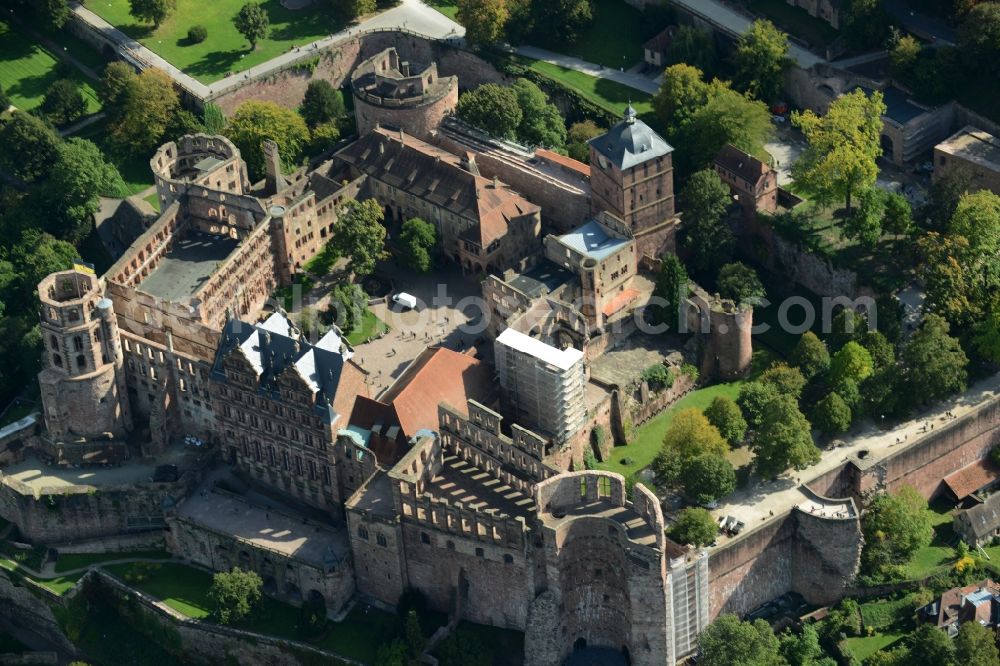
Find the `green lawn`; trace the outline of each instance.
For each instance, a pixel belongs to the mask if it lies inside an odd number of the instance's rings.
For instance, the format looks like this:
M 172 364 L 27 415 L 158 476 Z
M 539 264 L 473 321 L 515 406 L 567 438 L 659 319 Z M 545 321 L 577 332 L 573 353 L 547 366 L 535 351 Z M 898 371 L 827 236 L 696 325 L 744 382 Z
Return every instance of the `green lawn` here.
M 375 337 L 381 332 L 388 332 L 388 325 L 366 308 L 363 317 L 361 325 L 353 331 L 347 337 L 347 342 L 353 346 L 361 345 L 369 338 Z
M 284 8 L 278 0 L 265 0 L 261 3 L 269 15 L 270 31 L 268 38 L 259 43 L 256 51 L 250 51 L 248 42 L 237 31 L 232 21 L 246 0 L 177 0 L 175 10 L 155 31 L 150 24 L 139 22 L 129 15 L 129 0 L 100 0 L 87 6 L 103 18 L 143 44 L 175 66 L 202 82 L 207 83 L 223 78 L 229 72 L 239 72 L 269 60 L 295 47 L 304 45 L 342 29 L 346 25 L 334 17 L 330 3 L 319 1 L 306 9 L 295 11 Z M 207 28 L 208 38 L 200 44 L 189 44 L 186 33 L 195 24 Z
M 929 509 L 934 527 L 935 536 L 930 545 L 920 549 L 910 558 L 905 567 L 907 579 L 922 579 L 938 571 L 948 568 L 958 558 L 955 550 L 956 536 L 952 527 L 952 521 L 951 508 L 947 502 L 935 502 Z
M 162 559 L 167 560 L 173 556 L 166 551 L 153 550 L 151 551 L 115 552 L 101 553 L 72 553 L 60 554 L 55 564 L 55 572 L 61 572 L 68 571 L 104 562 L 130 558 Z
M 40 104 L 48 87 L 59 78 L 56 68 L 59 59 L 16 26 L 0 20 L 0 85 L 11 100 L 12 104 L 24 110 L 29 110 Z M 95 91 L 83 74 L 72 68 L 71 78 L 79 83 L 84 96 L 87 100 L 89 114 L 98 111 L 101 106 Z
M 586 99 L 620 117 L 630 101 L 640 116 L 649 117 L 652 113 L 651 95 L 610 80 L 593 77 L 583 73 L 545 62 L 522 59 L 532 69 L 546 76 L 562 83 L 576 90 Z
M 537 46 L 580 58 L 586 61 L 617 69 L 622 66 L 626 69 L 643 59 L 642 43 L 652 35 L 642 12 L 621 0 L 593 0 L 594 19 L 591 25 L 575 42 L 554 47 L 543 44 Z
M 453 20 L 457 21 L 457 4 L 452 0 L 429 0 L 427 4 L 442 14 Z
M 877 652 L 891 646 L 908 635 L 908 632 L 894 631 L 878 633 L 870 637 L 853 637 L 847 638 L 844 642 L 846 648 L 849 652 L 856 659 L 857 663 L 861 663 L 868 657 Z
M 48 579 L 40 579 L 30 575 L 14 561 L 0 556 L 0 568 L 13 572 L 16 572 L 25 578 L 29 579 L 42 586 L 59 595 L 63 595 L 69 590 L 82 578 L 84 574 L 80 573 Z
M 749 5 L 750 10 L 769 19 L 776 25 L 791 34 L 808 43 L 811 48 L 823 49 L 830 44 L 839 36 L 839 32 L 823 20 L 811 16 L 804 9 L 790 5 L 783 0 L 750 0 Z
M 160 203 L 158 195 L 156 192 L 154 192 L 143 199 L 150 204 L 156 212 L 160 212 Z
M 667 409 L 651 419 L 637 429 L 633 439 L 627 445 L 614 447 L 610 460 L 598 463 L 597 468 L 628 475 L 636 473 L 650 465 L 661 448 L 664 435 L 674 415 L 680 410 L 694 408 L 703 410 L 718 396 L 725 396 L 736 400 L 740 387 L 748 379 L 740 379 L 732 382 L 715 384 L 690 392 Z M 754 354 L 753 367 L 749 376 L 751 378 L 770 365 L 773 357 L 768 350 L 757 350 Z M 629 458 L 628 465 L 622 461 Z
M 169 607 L 189 617 L 196 618 L 205 618 L 210 614 L 212 605 L 208 597 L 208 592 L 212 582 L 212 574 L 186 565 L 170 563 L 157 564 L 137 563 L 107 565 L 104 569 L 121 578 L 136 588 L 161 600 Z

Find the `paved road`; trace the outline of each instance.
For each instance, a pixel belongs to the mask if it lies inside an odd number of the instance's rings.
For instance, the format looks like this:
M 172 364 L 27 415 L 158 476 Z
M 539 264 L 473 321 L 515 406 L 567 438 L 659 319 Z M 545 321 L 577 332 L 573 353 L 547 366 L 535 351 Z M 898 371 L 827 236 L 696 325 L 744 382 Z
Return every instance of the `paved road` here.
M 515 51 L 520 55 L 584 73 L 597 78 L 611 80 L 631 88 L 650 94 L 655 94 L 659 87 L 656 81 L 647 77 L 628 71 L 622 71 L 609 68 L 574 57 L 561 54 L 530 46 L 520 46 Z
M 397 6 L 320 40 L 280 55 L 260 65 L 209 84 L 205 84 L 186 74 L 137 41 L 131 38 L 82 5 L 77 4 L 71 9 L 78 17 L 119 44 L 120 50 L 131 55 L 138 63 L 158 68 L 164 71 L 181 86 L 200 98 L 209 99 L 241 85 L 246 79 L 264 76 L 277 69 L 281 68 L 311 52 L 339 42 L 353 35 L 372 30 L 401 28 L 435 39 L 448 39 L 463 40 L 465 28 L 418 0 L 404 0 Z
M 674 0 L 675 3 L 690 13 L 700 17 L 716 27 L 724 30 L 733 36 L 739 36 L 746 32 L 753 20 L 751 17 L 739 13 L 733 9 L 715 0 Z M 814 65 L 825 62 L 823 58 L 793 43 L 790 46 L 789 56 L 803 69 L 808 69 Z

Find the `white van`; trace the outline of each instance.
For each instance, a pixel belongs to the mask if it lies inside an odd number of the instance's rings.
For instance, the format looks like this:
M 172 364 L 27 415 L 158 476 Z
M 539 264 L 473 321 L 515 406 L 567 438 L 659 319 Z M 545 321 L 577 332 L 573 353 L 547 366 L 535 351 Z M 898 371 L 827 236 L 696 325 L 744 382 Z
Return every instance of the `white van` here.
M 392 297 L 393 302 L 408 309 L 416 309 L 417 300 L 414 296 L 404 292 L 400 292 Z

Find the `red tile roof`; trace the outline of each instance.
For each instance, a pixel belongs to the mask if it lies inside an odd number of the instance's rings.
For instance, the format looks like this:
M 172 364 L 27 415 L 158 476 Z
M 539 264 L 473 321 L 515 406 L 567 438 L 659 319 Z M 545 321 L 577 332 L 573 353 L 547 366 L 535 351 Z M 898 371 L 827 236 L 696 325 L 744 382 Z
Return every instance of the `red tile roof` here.
M 955 496 L 956 500 L 962 500 L 974 492 L 1000 478 L 1000 471 L 988 461 L 984 459 L 966 466 L 944 478 L 944 483 Z

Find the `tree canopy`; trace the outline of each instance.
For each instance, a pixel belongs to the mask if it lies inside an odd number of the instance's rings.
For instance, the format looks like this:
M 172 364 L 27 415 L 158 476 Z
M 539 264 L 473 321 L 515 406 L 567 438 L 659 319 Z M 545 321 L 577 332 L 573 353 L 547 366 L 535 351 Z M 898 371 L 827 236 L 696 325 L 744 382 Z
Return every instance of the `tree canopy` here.
M 902 357 L 910 395 L 915 402 L 919 403 L 943 398 L 966 388 L 968 359 L 958 340 L 949 334 L 950 326 L 942 317 L 934 314 L 926 314 L 922 324 L 903 348 Z
M 165 20 L 176 7 L 176 0 L 129 0 L 130 6 L 130 14 L 137 19 L 152 22 L 155 28 L 159 27 L 161 23 Z
M 706 168 L 693 174 L 681 191 L 679 198 L 685 221 L 682 239 L 682 246 L 689 255 L 689 263 L 696 272 L 705 271 L 730 259 L 735 249 L 735 238 L 729 226 L 724 219 L 724 215 L 731 201 L 729 189 L 721 180 L 714 169 Z
M 704 666 L 784 666 L 784 661 L 781 655 L 779 641 L 765 620 L 741 621 L 736 615 L 724 614 L 716 618 L 699 636 L 698 641 L 702 655 L 699 663 Z
M 584 163 L 589 163 L 589 152 L 590 154 L 589 140 L 604 133 L 604 130 L 591 120 L 584 120 L 571 124 L 567 131 L 566 144 L 567 154 L 572 158 Z
M 68 125 L 82 117 L 87 112 L 87 103 L 77 83 L 69 79 L 59 79 L 54 82 L 46 92 L 39 109 L 50 122 L 57 125 Z
M 730 299 L 738 303 L 752 303 L 765 297 L 766 291 L 756 271 L 742 262 L 732 262 L 722 266 L 719 270 L 716 282 L 717 291 L 722 298 Z
M 383 224 L 384 211 L 375 199 L 367 199 L 363 201 L 349 201 L 342 209 L 329 243 L 339 255 L 350 258 L 350 269 L 357 275 L 368 275 L 373 272 L 377 261 L 384 255 L 384 249 L 386 230 Z
M 885 571 L 887 567 L 904 562 L 918 549 L 929 544 L 933 535 L 932 523 L 926 500 L 911 486 L 904 486 L 894 494 L 883 493 L 874 497 L 862 517 L 862 526 L 864 537 L 864 549 L 862 553 L 862 568 L 869 574 Z
M 825 115 L 820 116 L 809 110 L 791 115 L 793 124 L 801 129 L 807 140 L 807 148 L 792 167 L 793 176 L 820 200 L 827 203 L 842 197 L 850 213 L 853 194 L 873 187 L 878 173 L 876 160 L 882 153 L 881 143 L 882 117 L 886 111 L 881 92 L 877 91 L 868 96 L 863 90 L 857 89 L 836 99 L 829 107 Z
M 788 57 L 789 45 L 787 35 L 765 19 L 758 19 L 753 22 L 748 30 L 738 39 L 734 58 L 737 70 L 734 79 L 738 88 L 766 102 L 771 102 L 777 99 L 782 89 L 784 72 L 790 62 Z
M 820 452 L 813 442 L 811 434 L 811 425 L 799 409 L 796 399 L 790 395 L 780 394 L 765 405 L 759 430 L 755 434 L 753 441 L 753 449 L 756 455 L 755 464 L 758 471 L 765 478 L 775 477 L 789 468 L 801 470 L 820 461 Z
M 224 134 L 239 148 L 252 179 L 262 178 L 265 172 L 265 159 L 263 149 L 263 142 L 268 139 L 274 141 L 278 146 L 281 159 L 285 165 L 293 165 L 298 162 L 309 139 L 308 127 L 302 117 L 290 109 L 271 102 L 263 101 L 249 101 L 242 104 L 230 118 Z
M 270 29 L 269 18 L 266 10 L 256 2 L 249 2 L 244 5 L 233 19 L 234 25 L 239 33 L 244 36 L 250 44 L 251 50 L 255 50 L 259 41 L 267 37 Z
M 518 102 L 518 94 L 511 88 L 489 83 L 480 86 L 461 95 L 456 111 L 458 117 L 472 125 L 496 137 L 514 139 L 524 117 Z
M 110 117 L 110 138 L 117 151 L 127 155 L 140 155 L 152 150 L 159 145 L 180 106 L 179 98 L 170 78 L 160 70 L 150 67 L 134 78 L 128 79 L 117 97 L 117 105 L 107 110 Z
M 60 139 L 45 122 L 34 116 L 22 111 L 14 111 L 6 122 L 0 125 L 0 168 L 17 178 L 30 183 L 44 176 L 56 158 Z
M 831 360 L 826 344 L 812 331 L 807 331 L 800 338 L 790 355 L 790 362 L 802 372 L 803 376 L 809 379 L 826 372 L 829 368 Z
M 468 43 L 475 46 L 489 46 L 502 40 L 509 13 L 506 0 L 457 0 L 457 19 L 466 29 L 465 37 Z
M 209 590 L 209 597 L 214 605 L 214 614 L 220 623 L 225 624 L 237 623 L 255 613 L 259 606 L 262 598 L 262 581 L 259 575 L 253 571 L 245 571 L 235 567 L 232 571 L 215 573 L 212 584 Z
M 678 515 L 677 521 L 670 529 L 670 537 L 679 543 L 697 546 L 706 546 L 715 541 L 718 533 L 718 527 L 710 512 L 704 508 L 690 507 L 681 510 Z
M 429 272 L 433 266 L 433 260 L 431 252 L 437 241 L 437 234 L 434 225 L 419 218 L 413 218 L 403 223 L 399 240 L 403 250 L 403 261 L 416 271 L 424 273 Z
M 342 93 L 334 87 L 325 79 L 313 79 L 309 83 L 301 105 L 299 111 L 309 128 L 314 128 L 322 124 L 335 121 L 345 115 L 346 111 Z
M 657 302 L 651 303 L 648 310 L 650 319 L 653 323 L 666 326 L 667 330 L 675 332 L 681 328 L 681 306 L 689 291 L 689 281 L 687 273 L 683 265 L 674 253 L 669 253 L 663 257 L 661 267 L 656 277 L 653 294 Z
M 729 494 L 735 489 L 736 481 L 735 471 L 730 463 L 723 457 L 713 453 L 704 453 L 690 458 L 682 463 L 681 470 L 681 477 L 685 494 L 694 501 L 700 504 L 705 504 L 719 499 Z
M 529 146 L 540 146 L 550 148 L 561 148 L 566 142 L 566 129 L 561 113 L 555 105 L 550 103 L 545 93 L 534 82 L 520 77 L 512 85 L 522 117 L 516 132 L 519 141 Z
M 715 397 L 704 411 L 705 416 L 712 425 L 716 427 L 719 432 L 730 445 L 738 445 L 745 438 L 748 425 L 742 414 L 738 405 L 728 396 L 721 395 Z
M 812 421 L 821 432 L 830 435 L 846 432 L 852 421 L 852 410 L 837 392 L 830 392 L 827 396 L 818 402 L 812 410 Z
M 706 453 L 724 456 L 729 447 L 717 428 L 711 424 L 705 415 L 695 407 L 678 411 L 671 421 L 664 436 L 663 447 L 674 450 L 680 453 L 682 458 L 689 458 Z

